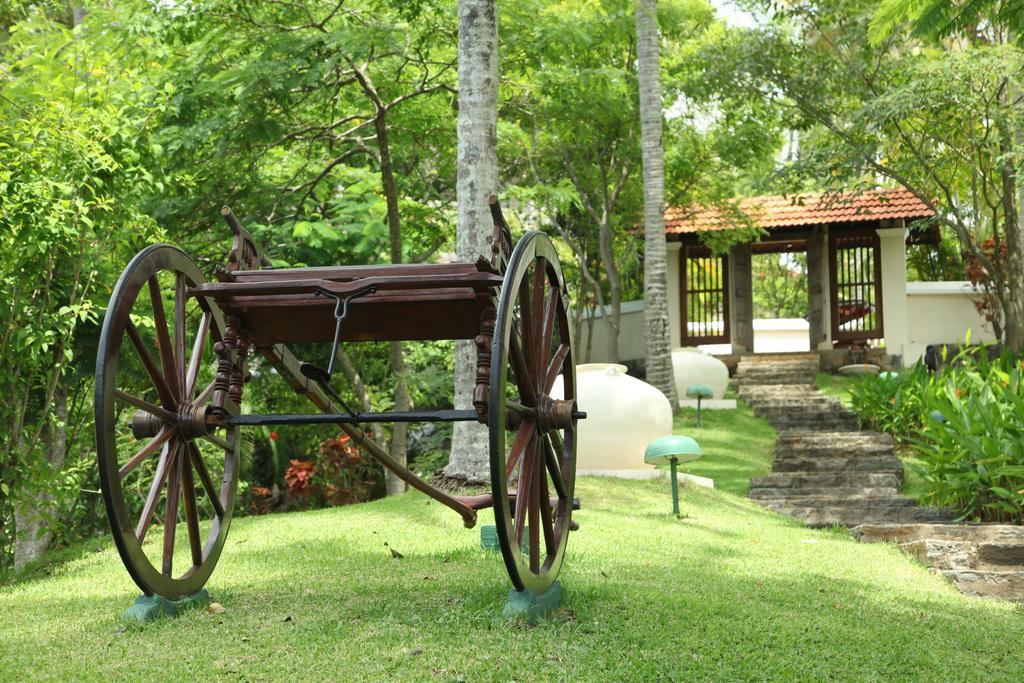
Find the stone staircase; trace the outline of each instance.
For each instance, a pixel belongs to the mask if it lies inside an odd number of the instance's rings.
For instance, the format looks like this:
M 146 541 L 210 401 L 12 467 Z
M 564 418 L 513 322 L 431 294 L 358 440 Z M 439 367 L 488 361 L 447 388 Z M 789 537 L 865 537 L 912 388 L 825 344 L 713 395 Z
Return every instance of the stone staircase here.
M 895 455 L 893 439 L 884 433 L 859 430 L 855 416 L 838 400 L 824 395 L 813 382 L 818 366 L 817 354 L 790 354 L 775 356 L 743 356 L 737 368 L 735 381 L 739 395 L 779 431 L 771 474 L 752 479 L 749 497 L 765 507 L 795 517 L 810 526 L 825 527 L 836 525 L 850 526 L 852 535 L 863 542 L 891 542 L 952 581 L 957 589 L 971 595 L 1024 601 L 1024 526 L 949 524 L 950 515 L 943 511 L 918 507 L 916 501 L 902 496 L 903 465 Z
M 865 524 L 853 528 L 850 533 L 863 542 L 891 542 L 952 581 L 959 590 L 970 595 L 1024 601 L 1024 527 L 998 524 Z
M 787 354 L 774 356 L 750 355 L 740 359 L 735 378 L 738 393 L 755 411 L 779 431 L 772 474 L 752 479 L 749 497 L 765 507 L 794 517 L 811 526 L 821 527 L 889 523 L 932 522 L 944 519 L 939 511 L 919 507 L 915 501 L 902 495 L 903 465 L 895 455 L 892 438 L 882 433 L 859 430 L 855 415 L 837 399 L 824 395 L 813 382 L 819 361 L 817 354 Z

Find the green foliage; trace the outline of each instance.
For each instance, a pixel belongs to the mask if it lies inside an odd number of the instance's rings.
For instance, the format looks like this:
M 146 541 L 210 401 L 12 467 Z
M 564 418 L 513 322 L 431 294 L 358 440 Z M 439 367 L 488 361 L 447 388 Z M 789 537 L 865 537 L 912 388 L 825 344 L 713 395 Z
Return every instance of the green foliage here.
M 864 377 L 852 390 L 852 407 L 864 424 L 893 435 L 899 441 L 913 448 L 916 458 L 913 466 L 920 479 L 918 486 L 923 501 L 932 505 L 953 507 L 962 519 L 1019 523 L 1024 517 L 1024 385 L 1021 380 L 1021 361 L 1010 353 L 990 362 L 987 347 L 967 347 L 950 360 L 946 367 L 933 377 L 921 363 L 893 377 Z
M 0 90 L 0 195 L 4 196 L 0 216 L 0 390 L 6 398 L 0 405 L 0 476 L 6 487 L 0 496 L 0 520 L 5 521 L 0 566 L 6 561 L 10 540 L 9 507 L 48 491 L 73 518 L 83 483 L 90 479 L 78 454 L 87 457 L 91 433 L 85 429 L 83 403 L 87 395 L 97 324 L 117 272 L 134 250 L 161 237 L 157 224 L 139 208 L 138 195 L 163 188 L 157 146 L 152 142 L 153 122 L 169 101 L 170 91 L 149 79 L 143 60 L 145 42 L 141 35 L 133 46 L 85 28 L 114 20 L 114 13 L 97 10 L 75 31 L 41 13 L 27 12 L 28 20 L 13 27 L 3 49 L 4 69 Z M 74 520 L 49 519 L 52 528 Z M 70 457 L 67 471 L 61 471 L 65 458 Z
M 755 254 L 752 258 L 752 265 L 754 313 L 755 318 L 802 318 L 807 315 L 809 307 L 807 287 L 807 271 L 806 254 L 799 253 L 789 254 Z
M 943 420 L 923 421 L 921 433 L 911 439 L 923 462 L 922 474 L 929 489 L 923 500 L 935 505 L 952 507 L 959 512 L 961 518 L 975 521 L 1021 523 L 1024 519 L 1024 386 L 1021 361 L 1007 354 L 995 361 L 989 361 L 986 353 L 974 350 L 961 353 L 955 361 L 957 365 L 942 375 L 936 382 L 935 390 L 924 395 L 924 409 L 942 416 Z
M 850 387 L 851 406 L 863 426 L 893 435 L 897 440 L 906 441 L 918 432 L 928 417 L 924 407 L 927 394 L 933 390 L 935 380 L 921 361 L 912 367 L 904 370 L 895 375 L 877 376 L 866 375 L 860 378 Z

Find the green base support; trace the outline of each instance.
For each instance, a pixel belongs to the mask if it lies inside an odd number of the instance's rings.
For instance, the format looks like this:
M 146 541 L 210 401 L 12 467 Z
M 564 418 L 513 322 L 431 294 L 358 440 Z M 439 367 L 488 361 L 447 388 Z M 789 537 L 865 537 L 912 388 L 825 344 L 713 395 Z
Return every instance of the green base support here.
M 498 538 L 495 525 L 483 525 L 480 529 L 480 544 L 482 549 L 490 552 L 501 553 L 500 543 Z M 521 546 L 523 552 L 528 552 L 528 533 L 529 527 L 524 527 L 523 540 Z
M 164 617 L 171 618 L 176 617 L 179 613 L 187 610 L 207 607 L 211 602 L 209 592 L 205 589 L 201 589 L 194 594 L 175 600 L 170 600 L 157 595 L 142 595 L 135 599 L 135 603 L 122 614 L 122 620 L 143 624 L 151 622 Z
M 483 525 L 480 529 L 480 545 L 483 550 L 494 552 L 500 552 L 500 544 L 498 539 L 495 525 Z
M 510 590 L 509 597 L 502 611 L 502 617 L 507 618 L 524 618 L 529 624 L 533 625 L 539 620 L 545 618 L 561 606 L 564 596 L 564 591 L 560 581 L 555 581 L 548 590 L 541 594 L 536 594 L 528 590 L 522 591 Z

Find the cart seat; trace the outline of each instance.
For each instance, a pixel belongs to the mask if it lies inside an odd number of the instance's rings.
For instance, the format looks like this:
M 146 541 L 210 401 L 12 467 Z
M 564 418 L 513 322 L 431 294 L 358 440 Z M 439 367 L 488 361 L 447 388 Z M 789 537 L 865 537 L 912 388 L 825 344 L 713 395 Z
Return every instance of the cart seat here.
M 257 347 L 285 343 L 331 342 L 335 327 L 334 311 L 337 301 L 353 295 L 341 332 L 342 341 L 363 341 L 473 339 L 479 332 L 483 310 L 492 305 L 503 278 L 484 259 L 475 264 L 418 264 L 367 266 L 346 266 L 235 271 L 222 274 L 223 282 L 205 284 L 190 290 L 190 294 L 214 300 L 227 314 L 237 316 Z

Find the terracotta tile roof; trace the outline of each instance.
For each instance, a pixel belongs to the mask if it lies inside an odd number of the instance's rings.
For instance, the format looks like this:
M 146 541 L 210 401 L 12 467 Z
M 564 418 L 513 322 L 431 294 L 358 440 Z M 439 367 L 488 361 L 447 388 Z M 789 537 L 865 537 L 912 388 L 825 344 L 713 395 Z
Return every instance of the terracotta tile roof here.
M 910 220 L 932 216 L 933 212 L 919 199 L 905 189 L 889 189 L 840 194 L 806 193 L 796 195 L 762 196 L 739 200 L 737 207 L 739 216 L 745 215 L 757 225 L 764 228 L 782 228 L 845 222 L 874 221 L 899 218 Z M 719 208 L 698 207 L 669 207 L 665 214 L 667 234 L 681 234 L 712 230 L 724 230 L 736 227 L 738 218 Z

